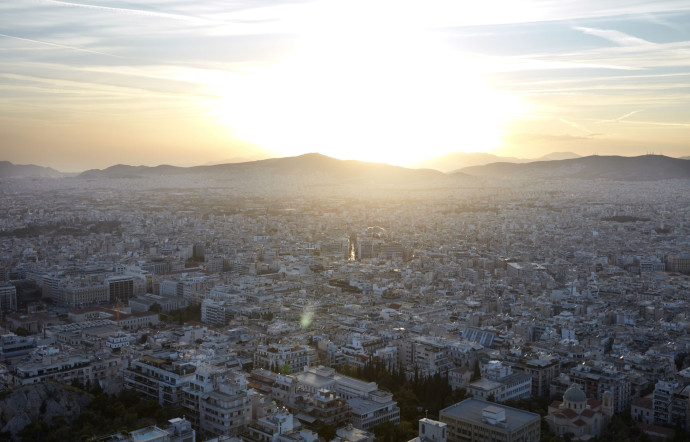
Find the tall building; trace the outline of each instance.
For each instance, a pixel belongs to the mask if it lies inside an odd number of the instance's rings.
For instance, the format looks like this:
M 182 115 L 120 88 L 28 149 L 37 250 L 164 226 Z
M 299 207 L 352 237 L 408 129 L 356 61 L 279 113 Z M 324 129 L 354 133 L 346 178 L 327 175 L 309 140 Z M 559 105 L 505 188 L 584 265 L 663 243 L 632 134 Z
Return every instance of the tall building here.
M 5 314 L 11 311 L 15 311 L 17 308 L 17 295 L 15 286 L 10 284 L 0 284 L 0 309 L 4 315 Z
M 672 256 L 668 256 L 666 264 L 666 270 L 672 272 L 686 273 L 690 273 L 690 253 L 683 253 L 678 255 Z
M 518 409 L 473 398 L 469 398 L 444 409 L 440 411 L 439 420 L 447 425 L 448 442 L 487 442 L 491 441 L 514 442 L 531 442 L 540 440 L 541 418 L 539 414 L 533 413 Z
M 669 381 L 657 381 L 653 394 L 653 410 L 654 424 L 659 425 L 667 425 L 678 426 L 684 429 L 688 429 L 688 414 L 690 414 L 690 395 L 688 385 Z
M 110 303 L 114 303 L 118 301 L 125 304 L 128 303 L 129 299 L 134 296 L 134 276 L 117 275 L 119 276 L 112 276 L 106 279 L 109 290 Z
M 188 385 L 183 388 L 183 406 L 185 414 L 195 427 L 206 435 L 224 436 L 237 435 L 245 429 L 251 418 L 251 406 L 248 394 L 247 381 L 244 374 L 233 372 L 227 369 L 208 365 L 202 365 L 195 372 Z

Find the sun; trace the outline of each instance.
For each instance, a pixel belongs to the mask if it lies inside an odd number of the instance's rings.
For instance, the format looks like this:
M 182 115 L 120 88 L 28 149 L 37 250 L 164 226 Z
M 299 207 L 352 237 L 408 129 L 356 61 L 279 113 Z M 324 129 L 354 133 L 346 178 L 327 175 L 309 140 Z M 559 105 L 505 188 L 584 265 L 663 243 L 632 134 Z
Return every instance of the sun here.
M 378 9 L 374 6 L 358 9 L 344 3 L 330 3 L 301 24 L 301 43 L 296 53 L 278 65 L 265 69 L 249 71 L 236 77 L 231 90 L 226 91 L 221 110 L 217 112 L 238 137 L 261 146 L 279 156 L 290 156 L 315 151 L 337 158 L 381 162 L 402 165 L 450 152 L 485 152 L 500 145 L 501 126 L 515 109 L 514 98 L 486 87 L 472 60 L 449 48 L 437 34 L 417 27 L 413 16 L 391 14 L 391 10 Z

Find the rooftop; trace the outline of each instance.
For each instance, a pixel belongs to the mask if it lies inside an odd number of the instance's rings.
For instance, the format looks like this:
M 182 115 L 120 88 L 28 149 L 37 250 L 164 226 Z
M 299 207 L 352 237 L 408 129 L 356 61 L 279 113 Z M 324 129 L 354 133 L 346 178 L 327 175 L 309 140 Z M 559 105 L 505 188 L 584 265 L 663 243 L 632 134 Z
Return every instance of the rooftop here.
M 455 404 L 440 411 L 441 420 L 443 420 L 443 415 L 449 415 L 467 421 L 482 422 L 483 412 L 487 407 L 493 407 L 504 410 L 506 419 L 504 428 L 508 431 L 516 430 L 534 421 L 539 422 L 541 418 L 538 414 L 478 399 L 470 398 Z

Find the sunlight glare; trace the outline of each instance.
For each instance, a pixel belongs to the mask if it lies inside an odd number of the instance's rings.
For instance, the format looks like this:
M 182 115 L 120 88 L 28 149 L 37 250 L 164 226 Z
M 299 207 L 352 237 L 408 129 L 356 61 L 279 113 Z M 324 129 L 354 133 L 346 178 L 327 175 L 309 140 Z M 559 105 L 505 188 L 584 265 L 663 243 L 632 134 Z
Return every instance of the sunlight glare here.
M 269 69 L 241 74 L 222 94 L 221 107 L 216 112 L 238 136 L 283 156 L 297 155 L 308 152 L 319 152 L 336 158 L 383 162 L 402 165 L 450 152 L 484 152 L 500 145 L 501 126 L 518 108 L 516 100 L 505 93 L 493 91 L 484 85 L 470 58 L 448 48 L 437 35 L 416 25 L 414 11 L 379 4 L 355 7 L 358 2 L 326 2 L 301 24 L 302 34 L 300 49 L 289 59 Z

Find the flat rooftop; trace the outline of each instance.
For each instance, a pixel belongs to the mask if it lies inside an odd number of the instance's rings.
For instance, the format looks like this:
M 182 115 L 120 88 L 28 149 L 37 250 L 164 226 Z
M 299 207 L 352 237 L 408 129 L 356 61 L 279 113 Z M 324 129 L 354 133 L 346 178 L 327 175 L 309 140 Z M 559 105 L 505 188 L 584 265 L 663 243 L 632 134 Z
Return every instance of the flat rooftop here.
M 492 407 L 491 409 L 499 408 L 504 410 L 506 419 L 505 427 L 502 426 L 498 428 L 504 428 L 509 431 L 515 430 L 533 421 L 540 422 L 541 416 L 538 414 L 491 402 L 473 398 L 470 398 L 446 408 L 440 411 L 441 417 L 445 414 L 467 421 L 482 422 L 482 411 L 488 407 Z

